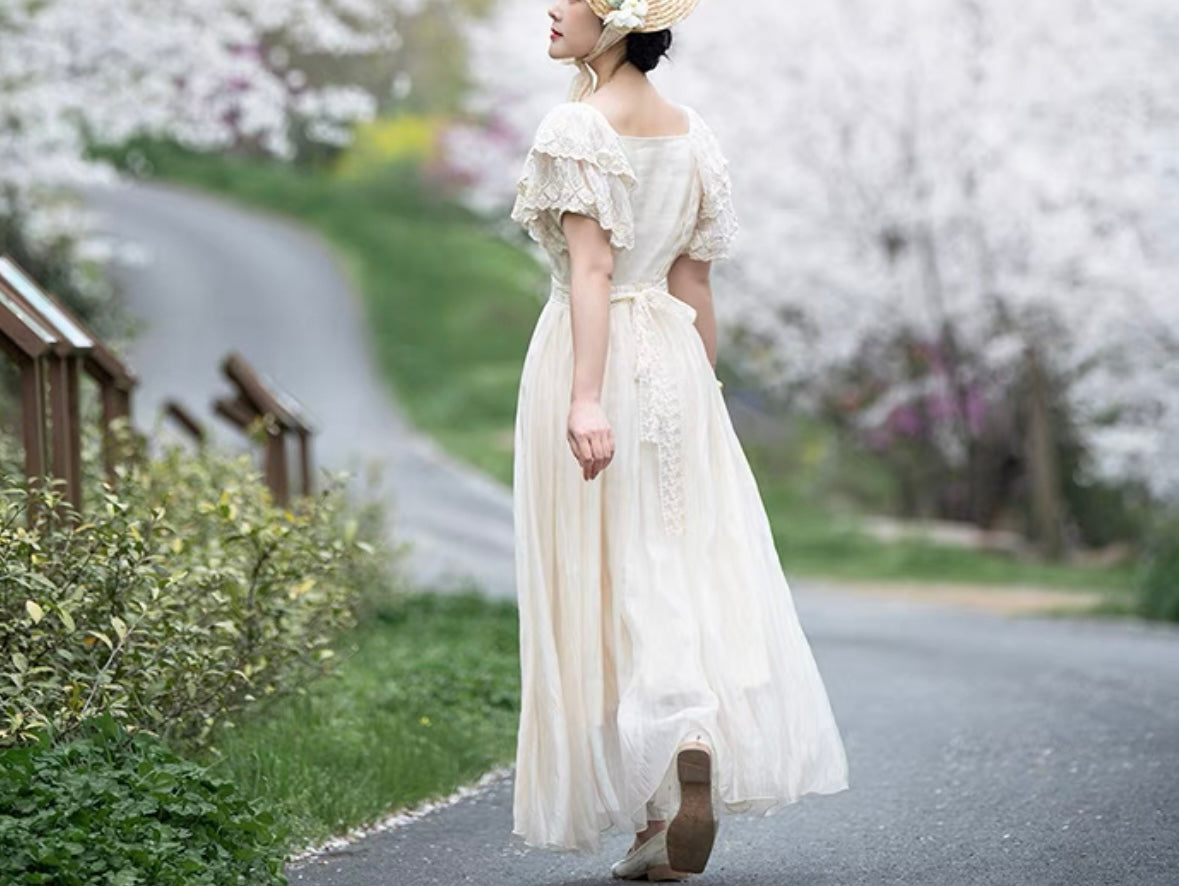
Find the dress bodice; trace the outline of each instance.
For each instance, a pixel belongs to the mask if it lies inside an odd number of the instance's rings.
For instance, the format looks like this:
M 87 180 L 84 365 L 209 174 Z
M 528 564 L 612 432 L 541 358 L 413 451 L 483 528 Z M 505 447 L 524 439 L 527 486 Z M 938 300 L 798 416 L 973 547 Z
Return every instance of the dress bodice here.
M 696 210 L 700 197 L 699 179 L 695 174 L 695 159 L 688 135 L 663 138 L 619 137 L 637 179 L 630 197 L 636 232 L 634 248 L 619 251 L 615 257 L 615 280 L 628 284 L 664 279 L 676 258 L 686 250 L 695 228 Z
M 592 216 L 609 232 L 615 255 L 614 287 L 655 283 L 664 280 L 673 262 L 682 254 L 709 261 L 724 257 L 737 229 L 727 165 L 713 134 L 695 111 L 685 107 L 690 129 L 682 135 L 644 137 L 619 135 L 599 110 L 581 101 L 558 104 L 542 121 L 520 177 L 512 218 L 522 224 L 547 254 L 554 279 L 567 287 L 570 275 L 568 248 L 559 220 L 566 210 Z

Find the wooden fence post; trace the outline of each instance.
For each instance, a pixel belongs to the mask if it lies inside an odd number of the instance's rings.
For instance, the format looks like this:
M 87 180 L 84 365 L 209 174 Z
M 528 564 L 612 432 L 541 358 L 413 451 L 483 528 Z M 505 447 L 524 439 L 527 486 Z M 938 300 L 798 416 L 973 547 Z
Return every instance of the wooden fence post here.
M 198 448 L 203 448 L 207 439 L 207 433 L 204 425 L 189 412 L 181 403 L 174 399 L 168 399 L 164 404 L 165 414 L 177 424 L 196 441 Z
M 51 441 L 53 472 L 66 482 L 67 496 L 76 508 L 81 506 L 81 445 L 79 376 L 83 370 L 96 381 L 100 388 L 102 408 L 104 465 L 109 478 L 114 481 L 114 465 L 122 454 L 115 451 L 111 425 L 118 419 L 130 419 L 131 393 L 136 381 L 133 375 L 78 318 L 39 285 L 8 255 L 0 258 L 0 287 L 42 326 L 52 331 L 57 340 L 46 357 L 50 393 L 52 436 Z
M 58 335 L 28 312 L 6 287 L 0 285 L 0 347 L 18 366 L 20 374 L 22 440 L 25 453 L 25 473 L 30 487 L 45 478 L 47 471 L 45 394 L 47 382 L 45 369 L 46 357 L 58 343 Z M 28 516 L 31 523 L 35 518 L 35 511 L 31 508 Z
M 231 352 L 222 362 L 222 371 L 237 390 L 237 398 L 217 398 L 213 404 L 215 412 L 244 431 L 254 420 L 261 419 L 267 435 L 263 458 L 263 471 L 266 482 L 277 503 L 287 505 L 290 495 L 289 469 L 286 442 L 289 434 L 294 434 L 299 442 L 300 485 L 302 494 L 309 495 L 312 491 L 310 440 L 313 429 L 302 408 L 294 398 L 260 374 L 239 353 Z

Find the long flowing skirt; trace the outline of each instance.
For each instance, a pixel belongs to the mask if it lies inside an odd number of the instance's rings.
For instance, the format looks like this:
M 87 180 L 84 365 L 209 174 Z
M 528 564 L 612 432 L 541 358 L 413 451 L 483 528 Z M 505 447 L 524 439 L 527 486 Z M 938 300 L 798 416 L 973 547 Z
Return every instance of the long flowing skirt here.
M 573 365 L 569 308 L 555 290 L 540 314 L 523 365 L 515 425 L 514 505 L 522 690 L 515 771 L 513 831 L 529 845 L 557 850 L 595 850 L 612 827 L 629 834 L 645 828 L 647 818 L 673 815 L 679 798 L 672 762 L 679 741 L 701 734 L 713 747 L 713 789 L 717 812 L 768 814 L 808 793 L 831 793 L 847 788 L 847 760 L 833 713 L 779 562 L 762 500 L 693 321 L 694 309 L 665 292 L 613 300 L 602 399 L 616 441 L 614 459 L 596 479 L 586 482 L 565 438 Z

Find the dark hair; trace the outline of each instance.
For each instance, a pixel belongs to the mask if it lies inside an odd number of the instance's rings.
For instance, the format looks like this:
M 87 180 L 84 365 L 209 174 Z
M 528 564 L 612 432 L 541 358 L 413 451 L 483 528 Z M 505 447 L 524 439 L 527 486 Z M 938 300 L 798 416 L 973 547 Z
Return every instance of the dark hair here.
M 668 28 L 652 32 L 629 32 L 626 37 L 625 61 L 631 63 L 641 71 L 647 73 L 655 68 L 661 58 L 667 55 L 672 43 L 672 33 Z

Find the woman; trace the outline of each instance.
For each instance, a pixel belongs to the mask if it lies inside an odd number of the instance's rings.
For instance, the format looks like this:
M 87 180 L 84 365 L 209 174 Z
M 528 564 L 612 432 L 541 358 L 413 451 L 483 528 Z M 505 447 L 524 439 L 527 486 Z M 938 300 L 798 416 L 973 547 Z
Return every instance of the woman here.
M 705 869 L 721 812 L 769 813 L 807 793 L 831 793 L 847 787 L 847 765 L 841 738 L 776 554 L 759 491 L 732 427 L 714 370 L 716 351 L 709 264 L 725 255 L 736 231 L 727 165 L 710 130 L 694 111 L 661 98 L 646 76 L 670 46 L 669 26 L 688 14 L 697 0 L 555 0 L 551 8 L 550 56 L 579 66 L 571 96 L 543 118 L 525 163 L 512 216 L 545 248 L 553 283 L 525 356 L 516 415 L 514 493 L 522 690 L 514 795 L 514 831 L 529 845 L 554 849 L 597 849 L 603 832 L 615 827 L 636 835 L 631 851 L 611 869 L 617 878 L 678 879 Z

